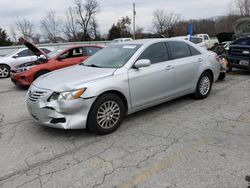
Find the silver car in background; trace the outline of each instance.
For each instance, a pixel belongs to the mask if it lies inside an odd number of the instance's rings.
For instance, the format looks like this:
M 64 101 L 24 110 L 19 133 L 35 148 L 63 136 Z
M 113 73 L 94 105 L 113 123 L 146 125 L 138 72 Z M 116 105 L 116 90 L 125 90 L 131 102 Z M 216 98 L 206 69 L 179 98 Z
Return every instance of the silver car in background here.
M 110 46 L 100 51 L 83 63 L 75 66 L 59 70 L 45 75 L 35 81 L 31 86 L 28 92 L 27 99 L 27 104 L 29 112 L 36 121 L 43 125 L 55 128 L 68 129 L 82 129 L 87 128 L 98 134 L 107 134 L 116 130 L 119 126 L 125 116 L 146 108 L 189 94 L 193 94 L 197 99 L 203 99 L 207 97 L 211 90 L 213 82 L 217 80 L 220 70 L 220 65 L 216 58 L 216 54 L 203 49 L 190 42 L 176 39 L 145 39 L 110 45 Z

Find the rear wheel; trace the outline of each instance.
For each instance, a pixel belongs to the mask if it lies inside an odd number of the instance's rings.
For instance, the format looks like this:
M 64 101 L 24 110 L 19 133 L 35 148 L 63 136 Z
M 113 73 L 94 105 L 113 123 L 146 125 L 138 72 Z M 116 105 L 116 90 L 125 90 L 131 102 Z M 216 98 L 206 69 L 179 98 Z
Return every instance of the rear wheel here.
M 88 119 L 88 126 L 87 124 L 88 129 L 95 133 L 102 135 L 111 133 L 115 131 L 120 125 L 125 115 L 125 107 L 123 102 L 120 97 L 114 94 L 109 93 L 107 94 L 101 95 L 94 103 L 90 111 Z
M 34 80 L 35 80 L 41 76 L 45 74 L 49 73 L 49 71 L 41 71 L 39 72 L 35 75 Z
M 10 68 L 6 65 L 0 65 L 0 78 L 5 78 L 9 77 L 10 73 Z
M 212 75 L 208 72 L 204 72 L 200 77 L 197 84 L 196 90 L 194 94 L 195 98 L 199 99 L 203 99 L 207 97 L 210 94 L 212 86 L 213 78 L 212 80 Z

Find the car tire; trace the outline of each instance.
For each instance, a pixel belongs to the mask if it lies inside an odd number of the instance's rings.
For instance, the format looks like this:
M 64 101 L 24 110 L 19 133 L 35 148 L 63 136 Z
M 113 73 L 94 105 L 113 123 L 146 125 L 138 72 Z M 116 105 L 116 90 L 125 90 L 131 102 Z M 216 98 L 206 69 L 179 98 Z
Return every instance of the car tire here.
M 195 94 L 194 92 L 194 97 L 197 99 L 203 99 L 207 98 L 211 91 L 212 86 L 213 82 L 212 75 L 208 72 L 204 72 L 200 77 L 197 84 Z
M 49 73 L 49 71 L 41 71 L 35 74 L 37 75 L 34 76 L 34 80 L 35 80 L 41 76 L 45 74 Z
M 113 132 L 119 127 L 123 120 L 125 116 L 125 106 L 122 100 L 119 96 L 116 95 L 111 93 L 106 93 L 108 94 L 104 94 L 97 98 L 97 99 L 92 106 L 88 116 L 87 127 L 90 131 L 96 134 L 103 135 L 108 134 Z
M 10 76 L 10 67 L 6 65 L 0 65 L 0 78 L 6 78 Z
M 219 75 L 218 80 L 221 81 L 225 79 L 226 75 L 226 73 L 225 72 L 221 72 Z

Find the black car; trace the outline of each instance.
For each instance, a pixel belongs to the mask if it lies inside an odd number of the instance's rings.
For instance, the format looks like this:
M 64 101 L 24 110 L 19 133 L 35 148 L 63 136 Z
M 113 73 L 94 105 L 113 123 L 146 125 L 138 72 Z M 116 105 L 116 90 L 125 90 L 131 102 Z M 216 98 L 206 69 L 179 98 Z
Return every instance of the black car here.
M 233 67 L 241 69 L 250 70 L 250 37 L 245 37 L 247 38 L 241 38 L 237 40 L 231 44 L 228 53 L 229 71 L 233 71 L 232 70 Z

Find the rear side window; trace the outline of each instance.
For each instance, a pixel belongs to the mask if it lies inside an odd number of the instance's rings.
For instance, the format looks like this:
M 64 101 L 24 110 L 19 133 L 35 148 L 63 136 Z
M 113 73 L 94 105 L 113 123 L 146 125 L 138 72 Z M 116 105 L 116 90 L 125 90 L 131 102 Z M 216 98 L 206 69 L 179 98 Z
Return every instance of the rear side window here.
M 168 44 L 170 51 L 171 54 L 173 59 L 176 59 L 188 57 L 192 55 L 190 51 L 189 47 L 185 42 L 177 41 L 171 41 L 169 42 L 168 43 Z
M 94 47 L 86 47 L 86 52 L 87 56 L 91 56 L 100 50 L 100 48 Z
M 140 59 L 148 59 L 150 60 L 152 64 L 163 62 L 168 60 L 169 59 L 167 49 L 165 43 L 161 42 L 162 43 L 157 43 L 150 46 L 143 52 L 139 58 Z
M 204 40 L 206 40 L 204 41 L 209 40 L 208 36 L 206 35 L 204 35 Z
M 193 47 L 189 45 L 189 46 L 191 53 L 192 56 L 200 55 L 202 53 L 200 52 L 196 49 Z

